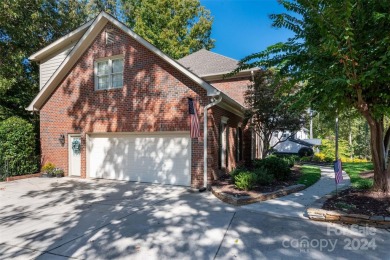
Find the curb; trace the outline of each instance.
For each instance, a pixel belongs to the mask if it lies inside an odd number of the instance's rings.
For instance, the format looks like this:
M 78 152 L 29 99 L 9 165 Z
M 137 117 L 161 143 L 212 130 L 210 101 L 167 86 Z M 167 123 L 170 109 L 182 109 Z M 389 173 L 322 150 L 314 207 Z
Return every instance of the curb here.
M 276 198 L 282 197 L 295 192 L 300 191 L 306 188 L 306 186 L 302 184 L 296 184 L 276 191 L 264 193 L 262 193 L 256 196 L 243 196 L 237 197 L 233 195 L 225 193 L 218 188 L 214 186 L 211 187 L 211 192 L 219 199 L 224 202 L 237 206 L 245 205 L 257 202 L 264 201 Z
M 6 182 L 7 182 L 23 179 L 38 177 L 41 177 L 42 175 L 42 173 L 37 173 L 35 174 L 21 175 L 9 177 L 6 178 Z
M 317 200 L 308 208 L 307 208 L 306 212 L 309 218 L 310 219 L 315 221 L 330 222 L 363 225 L 370 225 L 381 228 L 390 228 L 390 217 L 384 216 L 372 216 L 360 214 L 348 214 L 341 211 L 324 210 L 322 208 L 326 200 L 335 196 L 335 192 L 331 193 Z M 349 188 L 349 186 L 341 189 L 340 191 Z

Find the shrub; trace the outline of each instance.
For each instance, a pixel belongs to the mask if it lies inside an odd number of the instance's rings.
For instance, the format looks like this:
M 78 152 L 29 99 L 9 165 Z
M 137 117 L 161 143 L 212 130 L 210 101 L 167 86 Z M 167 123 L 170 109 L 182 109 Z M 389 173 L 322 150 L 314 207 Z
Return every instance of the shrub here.
M 254 163 L 255 169 L 262 168 L 266 169 L 267 173 L 274 176 L 277 180 L 285 180 L 289 178 L 291 171 L 288 163 L 284 160 L 275 156 L 270 156 L 266 158 L 261 160 L 255 160 Z
M 262 168 L 263 164 L 263 160 L 261 159 L 255 159 L 252 161 L 252 165 L 254 169 L 261 168 Z
M 308 156 L 312 156 L 314 153 L 312 148 L 307 147 L 303 147 L 298 151 L 298 155 L 301 157 Z
M 37 172 L 39 161 L 35 153 L 36 149 L 36 138 L 33 125 L 25 120 L 17 117 L 10 117 L 0 123 L 0 166 L 5 165 L 11 175 L 22 175 Z
M 295 162 L 295 158 L 291 157 L 284 157 L 286 158 L 282 158 L 286 163 L 287 161 L 287 163 L 290 168 L 294 166 Z
M 270 184 L 274 181 L 275 177 L 271 174 L 269 174 L 267 170 L 264 168 L 259 168 L 254 171 L 255 175 L 256 173 L 257 178 L 256 183 L 259 185 L 266 185 Z
M 316 153 L 315 155 L 314 153 L 313 160 L 313 161 L 318 162 L 324 162 L 325 160 L 325 154 L 321 153 Z
M 325 161 L 330 162 L 333 161 L 334 161 L 335 155 L 335 144 L 334 140 L 322 139 L 322 144 L 320 147 L 321 153 L 325 154 L 325 158 L 328 158 L 328 159 L 325 159 Z M 348 144 L 345 140 L 339 139 L 339 153 L 340 157 L 344 158 L 348 158 L 350 156 L 350 152 L 348 150 Z M 332 159 L 329 161 L 329 157 L 330 158 Z
M 56 167 L 53 163 L 49 162 L 47 162 L 42 168 L 41 170 L 43 171 L 41 172 L 45 172 L 49 175 L 54 175 L 54 170 L 55 172 Z
M 300 158 L 300 162 L 311 162 L 312 161 L 312 157 L 310 156 L 305 156 Z
M 52 173 L 54 176 L 59 177 L 63 177 L 64 175 L 64 171 L 60 168 L 55 168 Z
M 248 171 L 242 171 L 244 172 L 239 172 L 236 176 L 235 174 L 234 181 L 235 185 L 240 189 L 245 190 L 251 190 L 256 185 L 258 178 L 256 174 L 256 173 Z
M 293 167 L 296 162 L 299 161 L 299 156 L 291 154 L 274 154 L 276 157 L 281 158 L 286 161 L 289 165 L 290 168 Z
M 351 163 L 363 163 L 370 162 L 367 159 L 353 158 L 352 159 L 347 157 L 341 157 L 342 162 Z

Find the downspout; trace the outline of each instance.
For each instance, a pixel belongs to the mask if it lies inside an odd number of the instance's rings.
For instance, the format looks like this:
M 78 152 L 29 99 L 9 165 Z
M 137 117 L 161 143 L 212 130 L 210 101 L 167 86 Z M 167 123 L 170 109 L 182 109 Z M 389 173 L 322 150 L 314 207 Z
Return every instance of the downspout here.
M 208 129 L 207 124 L 208 126 L 208 109 L 216 105 L 222 101 L 222 95 L 220 95 L 218 99 L 209 104 L 204 107 L 204 141 L 203 139 L 204 145 L 204 179 L 203 183 L 204 183 L 203 188 L 198 191 L 205 191 L 207 188 L 207 168 L 208 170 L 207 163 L 207 155 Z

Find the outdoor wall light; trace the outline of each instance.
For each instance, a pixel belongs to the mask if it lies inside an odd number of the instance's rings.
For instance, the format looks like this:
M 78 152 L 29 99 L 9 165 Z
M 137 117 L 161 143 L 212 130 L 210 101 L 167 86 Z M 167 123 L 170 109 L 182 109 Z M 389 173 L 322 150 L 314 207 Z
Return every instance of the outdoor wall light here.
M 60 135 L 59 139 L 58 139 L 61 145 L 64 146 L 65 142 L 65 135 L 64 134 L 60 134 Z

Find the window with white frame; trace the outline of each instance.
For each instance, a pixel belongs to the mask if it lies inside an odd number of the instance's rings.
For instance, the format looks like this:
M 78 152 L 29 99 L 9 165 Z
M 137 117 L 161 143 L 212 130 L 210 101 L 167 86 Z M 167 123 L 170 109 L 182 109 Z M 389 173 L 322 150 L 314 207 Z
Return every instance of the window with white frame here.
M 106 89 L 120 88 L 123 87 L 123 56 L 118 58 L 114 58 L 106 59 L 99 61 L 95 62 L 95 89 L 99 90 Z

